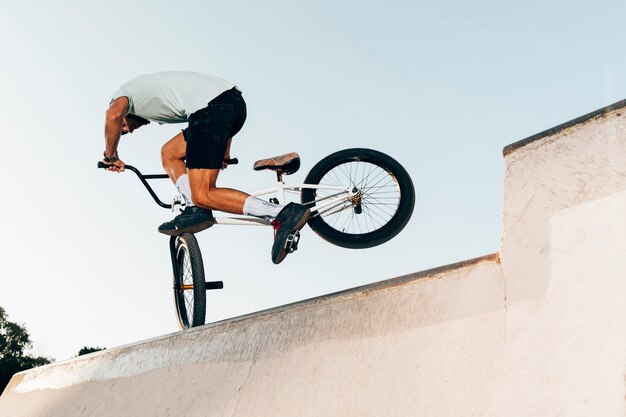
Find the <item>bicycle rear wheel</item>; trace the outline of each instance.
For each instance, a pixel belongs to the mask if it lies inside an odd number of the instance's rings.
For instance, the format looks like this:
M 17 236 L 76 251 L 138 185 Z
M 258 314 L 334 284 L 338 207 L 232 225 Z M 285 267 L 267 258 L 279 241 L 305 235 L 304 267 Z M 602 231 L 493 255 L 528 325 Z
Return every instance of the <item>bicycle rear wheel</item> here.
M 170 238 L 170 247 L 174 274 L 173 281 L 174 299 L 179 327 L 184 329 L 205 324 L 206 302 L 205 276 L 201 253 L 195 236 L 189 233 L 185 233 L 179 236 Z
M 355 249 L 373 247 L 388 241 L 395 236 L 406 226 L 413 212 L 415 201 L 415 193 L 412 181 L 408 173 L 396 160 L 381 152 L 363 148 L 340 150 L 324 158 L 313 167 L 305 179 L 306 184 L 322 184 L 331 186 L 350 187 L 356 195 L 346 199 L 331 207 L 320 211 L 310 218 L 308 224 L 316 233 L 329 242 L 342 247 Z M 337 195 L 337 191 L 319 189 L 303 188 L 301 195 L 302 204 L 312 206 L 319 202 L 333 198 Z

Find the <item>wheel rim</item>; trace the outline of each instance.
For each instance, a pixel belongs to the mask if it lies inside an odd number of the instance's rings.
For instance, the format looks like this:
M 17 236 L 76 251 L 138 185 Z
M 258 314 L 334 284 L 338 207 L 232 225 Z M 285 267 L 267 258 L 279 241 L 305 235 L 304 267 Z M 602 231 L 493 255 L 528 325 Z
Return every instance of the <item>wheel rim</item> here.
M 326 172 L 320 180 L 319 184 L 338 186 L 344 186 L 348 183 L 361 193 L 361 197 L 351 201 L 346 200 L 343 204 L 324 211 L 318 215 L 332 228 L 342 233 L 349 234 L 363 234 L 375 232 L 390 222 L 397 212 L 400 205 L 401 193 L 397 179 L 391 172 L 379 165 L 364 161 L 357 160 L 346 162 L 338 165 Z M 329 190 L 317 189 L 315 195 L 315 200 L 320 200 L 332 196 L 335 192 Z
M 180 318 L 184 327 L 190 327 L 193 318 L 194 296 L 193 273 L 189 253 L 187 248 L 185 245 L 181 245 L 178 251 L 177 257 L 178 273 L 178 279 L 176 291 Z

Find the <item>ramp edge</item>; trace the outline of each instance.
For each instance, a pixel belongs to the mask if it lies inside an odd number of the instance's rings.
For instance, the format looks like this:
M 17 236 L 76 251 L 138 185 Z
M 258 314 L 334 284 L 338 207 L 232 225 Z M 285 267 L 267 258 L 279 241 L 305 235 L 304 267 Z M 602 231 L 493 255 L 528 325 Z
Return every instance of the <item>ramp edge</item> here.
M 626 107 L 626 99 L 624 99 L 615 103 L 574 119 L 541 132 L 509 145 L 503 148 L 503 156 L 507 156 L 513 152 L 533 142 L 558 133 L 573 126 L 584 123 L 594 118 L 603 116 L 609 113 Z

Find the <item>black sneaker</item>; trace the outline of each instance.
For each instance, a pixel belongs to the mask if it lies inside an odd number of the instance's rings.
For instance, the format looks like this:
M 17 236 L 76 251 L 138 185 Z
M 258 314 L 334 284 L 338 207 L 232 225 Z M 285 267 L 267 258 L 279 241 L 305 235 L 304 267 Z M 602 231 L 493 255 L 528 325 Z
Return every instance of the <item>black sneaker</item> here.
M 279 264 L 286 256 L 288 252 L 286 247 L 288 239 L 292 236 L 304 226 L 311 215 L 310 210 L 301 204 L 293 203 L 289 203 L 281 210 L 276 218 L 272 223 L 275 232 L 274 243 L 272 249 L 272 260 L 274 264 Z
M 159 226 L 158 231 L 161 233 L 171 236 L 177 236 L 186 233 L 197 233 L 210 227 L 216 223 L 211 210 L 195 206 L 185 207 L 182 213 L 175 217 L 172 221 L 166 222 Z

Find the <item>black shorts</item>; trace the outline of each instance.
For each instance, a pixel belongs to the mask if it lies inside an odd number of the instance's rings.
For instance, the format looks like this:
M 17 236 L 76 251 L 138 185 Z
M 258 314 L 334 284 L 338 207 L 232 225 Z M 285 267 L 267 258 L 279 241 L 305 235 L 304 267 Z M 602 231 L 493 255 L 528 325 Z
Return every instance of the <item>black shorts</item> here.
M 208 106 L 191 114 L 188 119 L 189 125 L 182 132 L 187 143 L 186 150 L 186 160 L 187 168 L 216 169 L 221 168 L 225 154 L 228 140 L 240 131 L 246 119 L 247 113 L 246 104 L 241 94 L 242 93 L 234 88 L 223 93 L 208 103 Z

